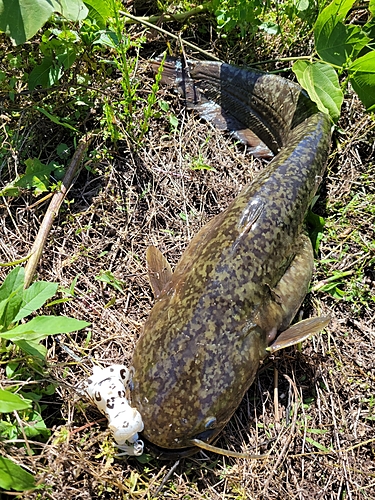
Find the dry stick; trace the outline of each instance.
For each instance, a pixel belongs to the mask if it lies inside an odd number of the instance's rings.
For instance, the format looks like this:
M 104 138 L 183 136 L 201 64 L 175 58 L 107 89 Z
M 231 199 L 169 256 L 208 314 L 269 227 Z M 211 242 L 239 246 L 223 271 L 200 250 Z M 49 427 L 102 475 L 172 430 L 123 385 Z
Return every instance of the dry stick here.
M 279 407 L 278 388 L 278 370 L 275 366 L 274 371 L 274 404 L 275 420 L 278 424 L 280 422 Z
M 198 15 L 198 16 L 208 11 L 208 9 L 212 2 L 208 2 L 198 6 L 188 11 L 174 14 L 167 14 L 155 15 L 147 17 L 142 17 L 134 16 L 134 20 L 132 17 L 126 21 L 126 24 L 133 24 L 137 22 L 145 21 L 152 24 L 156 24 L 160 22 L 183 22 L 189 18 Z
M 86 151 L 91 140 L 91 137 L 85 137 L 79 144 L 75 152 L 62 182 L 60 190 L 54 194 L 43 220 L 30 253 L 30 258 L 25 268 L 25 281 L 24 288 L 27 288 L 31 282 L 38 264 L 50 230 L 54 220 L 77 172 L 83 156 Z
M 180 462 L 178 459 L 163 479 L 161 483 L 157 489 L 155 493 L 155 495 L 158 495 L 161 491 L 166 483 L 172 475 L 178 466 Z
M 285 375 L 283 376 L 288 380 L 289 384 L 293 387 L 296 402 L 295 403 L 294 413 L 290 432 L 288 437 L 280 453 L 279 457 L 276 462 L 272 469 L 264 486 L 263 493 L 266 493 L 269 485 L 273 477 L 273 476 L 281 462 L 286 459 L 287 450 L 289 446 L 293 436 L 295 430 L 297 418 L 298 400 L 298 392 L 296 387 L 294 381 L 291 380 L 289 376 Z
M 187 41 L 182 38 L 177 36 L 166 30 L 147 21 L 143 18 L 134 16 L 124 11 L 120 11 L 120 14 L 148 27 L 162 33 L 167 36 L 176 40 L 181 43 L 181 42 L 185 45 L 213 60 L 221 62 L 221 60 L 212 54 Z

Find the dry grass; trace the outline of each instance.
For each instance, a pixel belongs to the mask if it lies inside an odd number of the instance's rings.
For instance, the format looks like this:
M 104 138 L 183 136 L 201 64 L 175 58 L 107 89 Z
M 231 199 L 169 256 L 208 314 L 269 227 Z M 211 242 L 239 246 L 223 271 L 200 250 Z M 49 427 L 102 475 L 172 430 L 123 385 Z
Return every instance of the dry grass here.
M 332 152 L 317 209 L 327 221 L 313 284 L 317 290 L 308 295 L 303 307 L 307 313 L 332 314 L 332 321 L 326 332 L 305 343 L 301 350 L 290 348 L 267 360 L 234 417 L 224 431 L 218 445 L 240 451 L 245 446 L 271 452 L 268 460 L 248 461 L 202 453 L 181 461 L 166 479 L 174 464 L 153 459 L 144 464 L 133 458 L 115 459 L 112 442 L 102 417 L 79 397 L 74 387 L 87 374 L 83 364 L 76 361 L 56 341 L 48 340 L 48 379 L 60 382 L 56 394 L 46 401 L 45 421 L 54 431 L 48 443 L 34 445 L 39 454 L 28 456 L 23 449 L 1 444 L 4 454 L 29 467 L 46 486 L 41 492 L 25 493 L 23 499 L 149 499 L 157 497 L 179 499 L 375 499 L 375 418 L 374 223 L 374 120 L 363 113 L 354 95 L 347 97 L 340 126 L 345 132 L 334 137 Z M 57 217 L 40 264 L 38 278 L 59 283 L 67 289 L 78 276 L 74 299 L 54 308 L 54 314 L 63 314 L 92 322 L 90 336 L 86 332 L 60 338 L 61 343 L 89 363 L 90 357 L 104 364 L 118 362 L 127 364 L 153 301 L 145 270 L 145 250 L 150 243 L 160 248 L 174 266 L 194 233 L 214 215 L 220 212 L 262 166 L 226 137 L 184 110 L 175 95 L 163 89 L 163 98 L 168 100 L 180 120 L 177 132 L 171 132 L 166 118 L 154 119 L 141 148 L 136 149 L 126 140 L 115 147 L 96 140 L 85 165 L 95 172 L 83 170 L 68 195 L 68 200 Z M 35 237 L 46 206 L 44 202 L 29 208 L 36 200 L 26 193 L 20 198 L 2 200 L 0 261 L 11 261 L 25 256 Z M 10 176 L 16 170 L 18 159 L 29 150 L 47 160 L 62 139 L 60 130 L 43 119 L 29 136 L 26 129 L 36 121 L 32 116 L 22 115 L 18 123 L 23 138 L 17 151 L 7 159 Z M 317 286 L 335 272 L 354 271 L 339 286 L 344 292 L 343 299 L 337 300 Z M 101 271 L 111 271 L 121 283 L 122 293 L 96 279 Z M 153 80 L 144 65 L 139 65 L 145 94 L 149 92 Z M 210 166 L 212 170 L 192 170 L 198 160 Z M 2 280 L 7 273 L 0 269 Z

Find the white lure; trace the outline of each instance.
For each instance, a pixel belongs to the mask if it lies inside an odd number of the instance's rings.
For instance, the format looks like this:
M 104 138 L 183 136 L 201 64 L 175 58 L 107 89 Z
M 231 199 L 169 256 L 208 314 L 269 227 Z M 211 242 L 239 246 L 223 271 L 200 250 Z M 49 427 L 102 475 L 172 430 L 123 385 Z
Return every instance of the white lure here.
M 122 365 L 115 364 L 104 368 L 93 366 L 93 375 L 88 378 L 84 383 L 84 391 L 92 403 L 107 417 L 109 427 L 117 444 L 119 449 L 123 451 L 122 455 L 129 455 L 138 456 L 143 453 L 144 443 L 139 439 L 138 432 L 142 431 L 144 427 L 141 415 L 136 409 L 131 407 L 127 395 L 130 391 L 132 371 Z

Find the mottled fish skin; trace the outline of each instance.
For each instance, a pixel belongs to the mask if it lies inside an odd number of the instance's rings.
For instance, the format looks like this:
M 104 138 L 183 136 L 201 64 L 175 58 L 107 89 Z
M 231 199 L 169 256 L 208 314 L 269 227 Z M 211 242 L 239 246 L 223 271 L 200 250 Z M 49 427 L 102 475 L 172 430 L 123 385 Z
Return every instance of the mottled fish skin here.
M 232 416 L 255 377 L 260 361 L 265 358 L 269 335 L 274 331 L 286 328 L 307 291 L 293 277 L 290 291 L 291 297 L 296 296 L 295 304 L 282 308 L 277 292 L 295 257 L 306 243 L 303 237 L 303 222 L 310 203 L 322 178 L 330 144 L 330 121 L 328 116 L 318 111 L 299 86 L 281 77 L 237 68 L 224 64 L 203 62 L 190 64 L 190 74 L 194 81 L 198 108 L 201 95 L 207 108 L 211 98 L 248 127 L 277 155 L 252 183 L 246 187 L 227 209 L 212 220 L 194 237 L 178 264 L 170 282 L 159 296 L 151 312 L 135 350 L 132 364 L 135 370 L 132 403 L 142 415 L 144 426 L 143 436 L 156 446 L 166 449 L 182 449 L 191 446 L 191 439 L 196 437 L 211 442 Z M 299 264 L 298 272 L 305 273 L 306 284 L 311 274 L 310 257 L 306 257 L 306 266 Z

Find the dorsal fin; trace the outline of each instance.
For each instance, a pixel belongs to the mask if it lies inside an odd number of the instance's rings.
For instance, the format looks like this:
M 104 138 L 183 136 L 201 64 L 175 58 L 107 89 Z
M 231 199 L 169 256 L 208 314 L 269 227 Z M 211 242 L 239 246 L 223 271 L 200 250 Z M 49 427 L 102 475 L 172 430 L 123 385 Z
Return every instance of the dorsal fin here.
M 171 280 L 172 276 L 172 270 L 170 265 L 167 260 L 161 252 L 157 248 L 153 246 L 149 246 L 146 251 L 146 257 L 148 272 L 149 279 L 155 298 L 158 298 L 161 294 L 167 287 Z
M 300 321 L 281 333 L 276 339 L 274 343 L 269 346 L 266 350 L 273 353 L 284 348 L 297 344 L 307 339 L 312 335 L 317 333 L 329 324 L 330 320 L 330 316 L 324 316 L 320 317 L 316 317 L 310 318 Z

